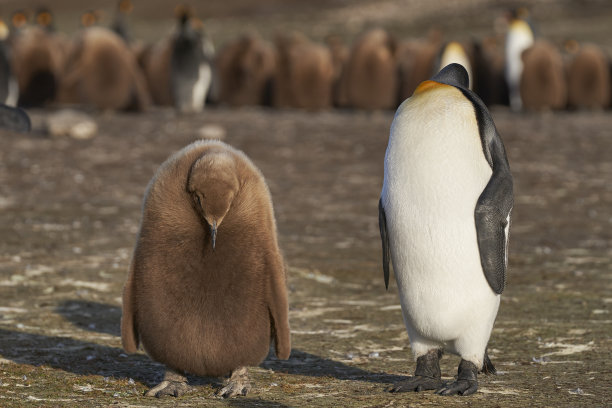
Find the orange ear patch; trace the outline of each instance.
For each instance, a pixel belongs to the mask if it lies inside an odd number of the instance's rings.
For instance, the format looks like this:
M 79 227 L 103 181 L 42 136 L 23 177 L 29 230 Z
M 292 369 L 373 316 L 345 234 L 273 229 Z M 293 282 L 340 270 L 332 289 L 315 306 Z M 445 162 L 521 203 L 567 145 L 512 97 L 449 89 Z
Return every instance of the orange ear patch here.
M 11 21 L 13 26 L 17 28 L 24 26 L 27 22 L 28 18 L 25 13 L 21 12 L 16 12 L 12 17 Z
M 442 87 L 447 86 L 449 85 L 447 85 L 430 80 L 427 80 L 423 82 L 415 89 L 414 94 L 418 94 Z
M 37 24 L 43 27 L 47 27 L 51 25 L 53 18 L 50 12 L 45 11 L 37 14 L 36 19 Z

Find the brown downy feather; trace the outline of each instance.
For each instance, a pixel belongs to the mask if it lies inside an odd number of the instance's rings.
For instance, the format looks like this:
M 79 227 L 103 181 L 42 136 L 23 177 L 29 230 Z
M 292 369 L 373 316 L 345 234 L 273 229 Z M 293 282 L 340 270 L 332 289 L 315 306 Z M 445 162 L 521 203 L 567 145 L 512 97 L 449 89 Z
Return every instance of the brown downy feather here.
M 523 65 L 520 87 L 521 98 L 525 109 L 534 110 L 562 109 L 566 107 L 567 99 L 567 89 L 565 75 L 562 58 L 560 53 L 555 46 L 548 42 L 543 40 L 538 40 L 531 47 L 524 51 L 522 55 Z
M 55 101 L 57 95 L 59 83 L 69 45 L 68 38 L 40 27 L 28 26 L 19 30 L 12 40 L 12 70 L 15 74 L 20 92 L 19 105 L 30 107 L 40 106 Z
M 62 79 L 59 97 L 60 102 L 67 103 L 77 103 L 91 105 L 100 109 L 120 109 L 145 110 L 150 104 L 150 99 L 146 85 L 133 53 L 119 36 L 110 30 L 102 27 L 88 27 L 83 30 L 73 46 L 66 65 L 65 74 Z
M 267 95 L 271 92 L 270 86 L 276 67 L 276 53 L 272 46 L 264 41 L 256 34 L 247 34 L 229 43 L 220 51 L 216 59 L 216 66 L 220 82 L 220 102 L 233 106 L 257 105 L 270 104 L 271 95 Z
M 122 342 L 127 352 L 134 352 L 140 341 L 150 357 L 174 369 L 205 376 L 221 376 L 238 367 L 258 365 L 266 356 L 272 339 L 279 358 L 288 359 L 291 350 L 285 270 L 276 235 L 276 228 L 270 194 L 262 175 L 243 153 L 217 141 L 198 141 L 171 156 L 160 168 L 146 190 L 140 229 L 123 297 Z M 211 225 L 214 220 L 217 226 L 216 243 L 213 251 Z
M 313 110 L 330 108 L 332 104 L 332 89 L 334 77 L 334 69 L 331 54 L 328 48 L 321 44 L 314 43 L 301 34 L 293 33 L 278 36 L 276 40 L 276 47 L 278 56 L 276 73 L 274 79 L 274 105 L 281 108 L 286 107 Z
M 579 49 L 570 62 L 568 68 L 568 104 L 573 108 L 604 109 L 610 105 L 610 76 L 609 61 L 603 52 L 595 45 L 585 45 Z
M 352 47 L 344 74 L 342 88 L 346 93 L 348 105 L 353 108 L 370 110 L 377 109 L 391 109 L 397 107 L 399 81 L 396 54 L 396 42 L 387 32 L 381 29 L 375 29 L 365 33 L 358 38 Z

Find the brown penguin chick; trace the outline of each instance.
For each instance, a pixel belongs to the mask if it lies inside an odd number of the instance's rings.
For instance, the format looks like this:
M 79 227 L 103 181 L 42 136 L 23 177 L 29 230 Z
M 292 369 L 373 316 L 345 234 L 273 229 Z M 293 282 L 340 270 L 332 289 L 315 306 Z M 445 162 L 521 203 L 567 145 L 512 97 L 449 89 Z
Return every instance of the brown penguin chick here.
M 150 104 L 150 99 L 144 78 L 134 55 L 122 39 L 116 34 L 107 28 L 92 26 L 83 29 L 74 43 L 67 60 L 58 98 L 61 103 L 76 103 L 90 105 L 100 109 L 118 110 L 123 109 L 141 111 L 146 109 Z
M 434 74 L 436 58 L 440 49 L 439 39 L 434 41 L 428 40 L 412 40 L 404 41 L 399 44 L 397 53 L 399 76 L 399 100 L 400 102 L 412 96 L 417 86 L 422 82 L 427 80 Z
M 567 88 L 563 63 L 561 55 L 557 48 L 550 43 L 544 40 L 538 40 L 530 47 L 522 53 L 523 69 L 520 82 L 520 94 L 524 108 L 531 110 L 561 109 L 566 107 L 567 99 Z
M 474 54 L 474 91 L 482 100 L 487 106 L 500 105 L 509 105 L 509 95 L 504 73 L 505 65 L 503 48 L 495 37 L 490 37 L 480 40 L 475 40 L 473 44 Z
M 276 36 L 276 46 L 278 58 L 276 71 L 273 84 L 274 92 L 274 106 L 282 108 L 298 108 L 310 110 L 326 109 L 332 107 L 332 92 L 334 69 L 331 54 L 328 48 L 321 44 L 314 43 L 298 32 Z
M 184 373 L 206 376 L 221 376 L 231 373 L 230 383 L 218 393 L 225 397 L 247 393 L 250 388 L 246 367 L 260 364 L 267 355 L 273 339 L 278 358 L 287 359 L 291 350 L 284 262 L 277 243 L 276 228 L 270 193 L 261 173 L 243 153 L 219 141 L 197 141 L 172 156 L 160 168 L 150 183 L 145 194 L 140 229 L 123 295 L 122 344 L 127 352 L 135 353 L 140 342 L 151 358 L 167 365 L 165 380 L 146 394 L 151 396 L 178 395 L 188 390 Z
M 603 109 L 609 106 L 610 102 L 610 76 L 609 61 L 600 48 L 595 45 L 588 44 L 579 48 L 569 63 L 567 72 L 568 78 L 568 105 L 574 108 L 599 109 Z
M 11 60 L 12 70 L 15 74 L 19 89 L 19 106 L 35 107 L 44 105 L 55 100 L 57 93 L 59 80 L 65 60 L 69 42 L 67 38 L 52 32 L 52 16 L 47 10 L 36 15 L 39 26 L 27 25 L 24 21 L 25 17 L 21 13 L 13 15 L 13 24 L 17 28 L 15 34 L 11 39 L 12 60 Z
M 397 106 L 398 98 L 398 86 L 399 82 L 396 55 L 396 42 L 384 29 L 374 29 L 363 34 L 353 44 L 344 73 L 344 82 L 342 86 L 346 92 L 348 105 L 354 108 L 370 110 L 379 109 L 390 109 Z
M 222 48 L 218 54 L 215 62 L 219 80 L 219 98 L 220 102 L 233 106 L 258 105 L 269 105 L 271 101 L 271 83 L 276 67 L 276 54 L 274 48 L 253 32 L 242 36 L 236 40 L 229 43 Z
M 147 47 L 142 53 L 139 59 L 148 87 L 153 103 L 162 106 L 173 106 L 173 100 L 170 77 L 171 73 L 172 41 L 171 37 L 166 37 L 154 44 Z

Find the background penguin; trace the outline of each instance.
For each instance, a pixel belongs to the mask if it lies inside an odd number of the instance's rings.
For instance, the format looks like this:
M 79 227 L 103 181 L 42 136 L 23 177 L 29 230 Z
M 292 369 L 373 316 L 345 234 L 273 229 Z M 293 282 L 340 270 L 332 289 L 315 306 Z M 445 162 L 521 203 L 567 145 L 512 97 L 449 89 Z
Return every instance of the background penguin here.
M 257 34 L 248 33 L 224 46 L 217 56 L 215 63 L 219 81 L 219 101 L 232 106 L 259 105 L 271 105 L 271 86 L 276 66 L 276 54 L 271 45 L 261 39 Z
M 13 22 L 18 28 L 12 40 L 12 69 L 16 76 L 19 89 L 19 105 L 27 107 L 38 107 L 55 100 L 57 95 L 59 79 L 62 71 L 67 49 L 65 39 L 52 31 L 52 16 L 48 10 L 42 10 L 35 19 L 40 25 L 33 26 L 22 23 L 25 17 L 17 13 L 13 17 Z
M 275 222 L 270 194 L 262 174 L 243 153 L 219 141 L 197 141 L 172 156 L 160 168 L 150 183 L 145 194 L 140 229 L 123 295 L 122 342 L 126 352 L 136 352 L 139 342 L 153 359 L 167 365 L 165 380 L 146 395 L 179 395 L 188 389 L 183 372 L 206 376 L 222 376 L 232 372 L 229 384 L 219 392 L 223 396 L 244 395 L 250 387 L 245 366 L 259 365 L 267 355 L 273 338 L 278 358 L 287 359 L 291 349 L 284 263 L 277 243 Z
M 131 31 L 129 26 L 128 21 L 129 16 L 133 10 L 133 6 L 130 0 L 120 0 L 117 5 L 114 20 L 110 28 L 118 35 L 127 43 L 130 43 L 132 39 L 131 35 Z
M 144 78 L 134 55 L 121 38 L 112 31 L 106 28 L 97 26 L 86 26 L 77 36 L 67 59 L 58 100 L 62 103 L 77 103 L 90 105 L 100 109 L 121 109 L 141 111 L 147 109 L 150 104 L 150 99 Z M 96 17 L 91 13 L 86 13 L 82 18 L 83 25 L 89 24 L 91 19 Z
M 8 44 L 9 30 L 4 21 L 0 19 L 0 102 L 10 106 L 16 106 L 18 101 L 19 91 L 18 85 L 12 70 L 11 63 L 11 51 Z
M 360 36 L 355 42 L 352 47 L 345 71 L 343 88 L 346 90 L 348 103 L 350 107 L 369 110 L 380 109 L 389 109 L 397 107 L 398 97 L 397 89 L 399 84 L 396 54 L 397 45 L 395 39 L 383 29 L 373 29 Z
M 480 40 L 473 41 L 474 57 L 474 79 L 473 90 L 478 95 L 487 106 L 500 105 L 509 105 L 508 87 L 504 75 L 504 63 L 503 47 L 500 47 L 495 37 L 490 37 Z
M 428 39 L 413 41 L 415 40 L 404 41 L 400 42 L 398 48 L 397 55 L 399 75 L 399 97 L 398 104 L 405 99 L 411 96 L 418 85 L 429 78 L 436 73 L 435 68 L 435 61 L 441 46 L 441 32 L 434 30 L 429 33 Z
M 516 111 L 522 108 L 522 102 L 520 90 L 520 86 L 523 69 L 523 62 L 522 55 L 524 51 L 533 45 L 534 41 L 534 34 L 530 25 L 525 20 L 519 19 L 513 19 L 510 24 L 506 37 L 505 50 L 505 59 L 506 63 L 505 70 L 505 75 L 508 88 L 511 108 Z
M 395 114 L 385 158 L 384 180 L 379 207 L 379 219 L 382 241 L 385 285 L 388 285 L 390 258 L 393 263 L 404 319 L 417 365 L 414 377 L 394 385 L 390 391 L 398 392 L 437 389 L 441 395 L 457 394 L 468 395 L 477 391 L 477 371 L 493 372 L 494 368 L 486 354 L 486 348 L 496 316 L 505 282 L 510 214 L 513 204 L 513 183 L 503 144 L 487 109 L 480 99 L 469 89 L 467 73 L 461 65 L 451 64 L 416 89 L 412 97 L 403 102 Z M 457 381 L 443 386 L 440 376 L 439 359 L 444 349 L 461 356 Z
M 470 54 L 474 54 L 471 51 L 468 53 L 467 47 L 456 41 L 450 41 L 443 46 L 440 52 L 435 72 L 436 73 L 451 63 L 457 63 L 463 66 L 466 70 L 468 74 L 470 84 L 469 89 L 473 89 L 474 76 L 472 68 L 473 64 Z
M 276 40 L 277 58 L 277 65 L 273 83 L 273 94 L 274 106 L 284 108 L 297 108 L 313 110 L 330 108 L 332 104 L 332 89 L 334 81 L 334 68 L 330 50 L 324 45 L 312 42 L 302 34 L 294 32 L 277 36 Z
M 191 10 L 183 9 L 178 12 L 179 25 L 177 34 L 172 41 L 172 50 L 170 66 L 172 94 L 175 108 L 182 112 L 199 112 L 203 110 L 212 80 L 212 65 L 214 58 L 214 47 L 208 38 L 204 34 L 201 20 L 191 17 Z
M 603 109 L 610 105 L 610 72 L 608 59 L 598 46 L 591 44 L 587 44 L 578 48 L 574 53 L 568 65 L 567 73 L 568 83 L 568 105 L 574 108 Z
M 561 109 L 566 107 L 567 101 L 567 85 L 564 66 L 561 54 L 557 48 L 549 42 L 542 40 L 538 40 L 522 54 L 523 69 L 520 81 L 520 93 L 523 107 L 527 109 L 534 110 Z

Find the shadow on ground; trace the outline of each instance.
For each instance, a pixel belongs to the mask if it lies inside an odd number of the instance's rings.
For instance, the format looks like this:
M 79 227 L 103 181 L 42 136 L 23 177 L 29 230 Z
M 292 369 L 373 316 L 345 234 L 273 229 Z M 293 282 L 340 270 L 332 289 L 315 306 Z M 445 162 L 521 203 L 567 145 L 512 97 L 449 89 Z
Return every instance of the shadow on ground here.
M 331 377 L 341 380 L 353 380 L 378 383 L 392 383 L 404 379 L 406 377 L 368 371 L 333 360 L 324 358 L 298 349 L 293 349 L 288 361 L 276 359 L 272 350 L 260 367 L 283 373 L 315 377 Z M 90 331 L 120 336 L 120 330 L 121 308 L 98 302 L 79 300 L 67 300 L 57 307 L 56 311 L 75 326 Z M 125 357 L 120 357 L 121 349 L 96 345 L 92 343 L 82 343 L 80 347 L 99 347 L 95 354 L 105 356 L 112 363 L 113 356 L 126 361 Z M 129 373 L 131 377 L 148 384 L 154 384 L 149 376 L 143 373 Z M 129 357 L 129 361 L 136 359 L 137 364 L 142 364 L 147 358 L 143 356 L 134 355 Z M 189 381 L 198 384 L 210 382 L 194 377 Z M 85 371 L 72 371 L 81 374 L 97 374 L 97 372 Z M 62 338 L 62 345 L 68 340 L 79 343 L 76 340 Z M 86 361 L 88 368 L 91 361 Z M 122 367 L 120 372 L 127 372 Z M 109 367 L 102 367 L 104 371 Z M 32 339 L 39 342 L 43 340 Z M 28 335 L 36 337 L 38 335 Z M 162 365 L 158 365 L 160 370 Z

